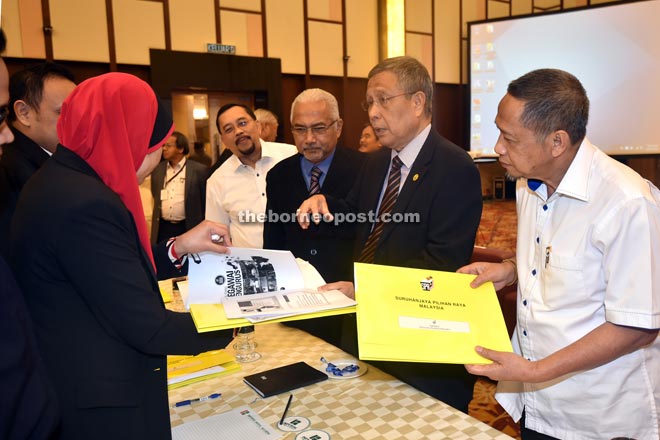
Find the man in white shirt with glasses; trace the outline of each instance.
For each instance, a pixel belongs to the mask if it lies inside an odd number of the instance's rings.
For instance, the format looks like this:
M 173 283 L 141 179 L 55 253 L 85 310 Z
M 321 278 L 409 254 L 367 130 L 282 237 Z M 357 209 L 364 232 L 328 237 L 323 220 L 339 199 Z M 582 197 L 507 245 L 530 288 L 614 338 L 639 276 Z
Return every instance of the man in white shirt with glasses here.
M 235 247 L 263 248 L 263 217 L 266 211 L 267 196 L 266 191 L 266 175 L 271 168 L 283 159 L 297 153 L 296 147 L 292 145 L 265 141 L 260 138 L 260 127 L 253 110 L 242 104 L 230 103 L 221 107 L 217 113 L 216 122 L 223 143 L 233 154 L 211 176 L 207 182 L 206 205 L 206 219 L 227 225 Z

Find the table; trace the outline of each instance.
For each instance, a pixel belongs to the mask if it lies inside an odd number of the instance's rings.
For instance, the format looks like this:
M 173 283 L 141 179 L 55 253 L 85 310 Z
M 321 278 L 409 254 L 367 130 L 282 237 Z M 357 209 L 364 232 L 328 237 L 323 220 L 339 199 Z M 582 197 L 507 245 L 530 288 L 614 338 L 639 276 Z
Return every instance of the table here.
M 333 379 L 292 391 L 294 396 L 287 415 L 305 417 L 311 421 L 310 429 L 320 429 L 330 434 L 332 439 L 472 439 L 476 440 L 509 439 L 512 438 L 390 376 L 369 364 L 367 373 L 359 377 L 345 380 Z M 272 426 L 276 426 L 283 412 L 289 393 L 262 399 L 242 381 L 243 376 L 302 360 L 321 370 L 320 356 L 332 360 L 352 357 L 339 349 L 303 331 L 277 323 L 256 325 L 257 350 L 262 356 L 260 360 L 242 365 L 242 371 L 169 391 L 170 403 L 221 392 L 220 398 L 170 410 L 171 425 L 175 426 L 243 406 L 248 405 Z M 293 440 L 298 433 L 283 433 L 282 440 Z

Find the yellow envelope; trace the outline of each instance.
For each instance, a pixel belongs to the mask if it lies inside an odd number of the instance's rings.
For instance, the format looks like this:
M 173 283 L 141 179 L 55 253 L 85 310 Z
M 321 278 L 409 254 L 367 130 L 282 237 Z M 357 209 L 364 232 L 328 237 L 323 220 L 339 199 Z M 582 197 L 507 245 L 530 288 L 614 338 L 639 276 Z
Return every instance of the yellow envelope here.
M 483 364 L 491 362 L 474 352 L 475 345 L 479 345 L 496 350 L 511 352 L 512 348 L 500 306 L 492 283 L 487 283 L 474 290 L 468 284 L 474 279 L 474 275 L 418 269 L 356 263 L 355 270 L 359 353 L 361 359 L 439 363 L 468 364 Z

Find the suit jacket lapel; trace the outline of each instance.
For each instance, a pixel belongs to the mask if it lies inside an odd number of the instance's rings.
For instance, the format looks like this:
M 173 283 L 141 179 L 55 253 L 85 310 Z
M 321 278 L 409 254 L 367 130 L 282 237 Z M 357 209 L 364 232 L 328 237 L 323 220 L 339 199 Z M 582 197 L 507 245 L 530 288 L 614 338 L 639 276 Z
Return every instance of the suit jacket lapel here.
M 163 161 L 155 168 L 152 174 L 152 179 L 155 183 L 159 191 L 163 188 L 164 183 L 164 179 L 167 162 Z
M 371 211 L 375 217 L 377 213 L 378 204 L 383 186 L 389 172 L 391 151 L 387 148 L 383 148 L 375 153 L 370 153 L 372 156 L 366 159 L 368 161 L 365 175 L 361 177 L 360 193 L 365 195 L 360 195 L 361 202 L 359 208 L 360 212 L 367 212 Z M 362 249 L 373 227 L 373 223 L 365 223 L 361 226 L 358 226 L 356 238 L 356 243 L 360 244 L 360 250 Z
M 385 180 L 388 176 L 390 165 L 390 150 L 381 149 L 378 153 L 371 153 L 379 155 L 373 158 L 375 162 L 372 176 L 365 176 L 366 182 L 365 181 L 366 191 L 366 200 L 371 201 L 372 205 L 367 207 L 367 210 L 373 210 L 375 214 Z M 381 150 L 385 154 L 379 154 Z

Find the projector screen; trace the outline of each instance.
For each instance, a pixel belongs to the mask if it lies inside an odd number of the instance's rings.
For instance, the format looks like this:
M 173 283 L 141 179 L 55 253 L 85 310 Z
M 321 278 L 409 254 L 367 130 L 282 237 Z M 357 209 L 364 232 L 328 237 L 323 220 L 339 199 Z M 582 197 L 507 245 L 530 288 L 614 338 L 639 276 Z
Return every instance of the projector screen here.
M 660 0 L 650 0 L 549 14 L 470 23 L 469 30 L 470 149 L 473 156 L 492 156 L 499 133 L 494 123 L 499 101 L 505 94 L 509 82 L 532 70 L 540 68 L 556 68 L 565 70 L 576 76 L 586 89 L 591 104 L 587 136 L 594 144 L 610 155 L 660 154 L 660 24 Z

